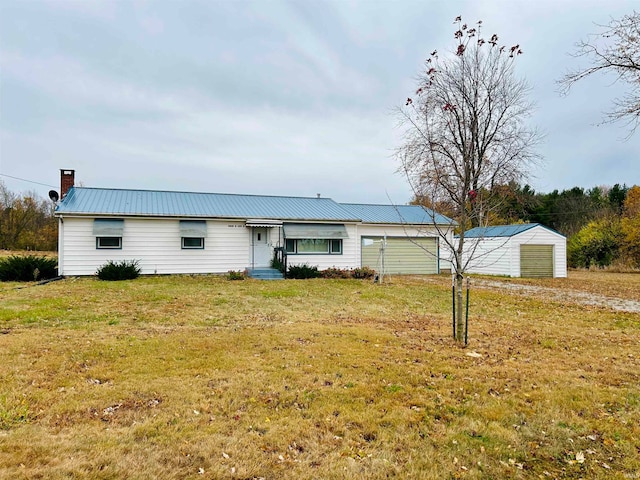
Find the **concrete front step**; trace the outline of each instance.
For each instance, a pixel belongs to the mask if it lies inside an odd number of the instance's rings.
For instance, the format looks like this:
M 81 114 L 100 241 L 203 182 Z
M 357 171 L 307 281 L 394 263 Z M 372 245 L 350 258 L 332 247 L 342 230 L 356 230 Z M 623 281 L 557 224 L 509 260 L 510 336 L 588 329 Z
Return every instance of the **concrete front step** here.
M 284 278 L 282 274 L 279 270 L 270 268 L 257 268 L 253 269 L 247 269 L 247 277 L 263 280 L 283 280 Z

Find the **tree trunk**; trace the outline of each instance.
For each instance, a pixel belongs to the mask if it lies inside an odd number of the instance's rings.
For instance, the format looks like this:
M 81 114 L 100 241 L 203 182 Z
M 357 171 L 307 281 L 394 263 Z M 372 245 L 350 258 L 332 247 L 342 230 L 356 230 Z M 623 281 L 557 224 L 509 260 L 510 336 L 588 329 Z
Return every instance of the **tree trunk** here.
M 456 309 L 455 313 L 456 319 L 455 339 L 458 344 L 464 344 L 466 336 L 466 324 L 464 320 L 465 310 L 463 290 L 463 284 L 464 276 L 459 273 L 456 276 L 455 286 L 456 304 Z
M 458 344 L 464 344 L 466 336 L 466 323 L 464 320 L 465 310 L 463 290 L 464 274 L 465 269 L 463 252 L 465 240 L 464 235 L 464 231 L 462 231 L 459 236 L 457 248 L 454 255 L 455 259 L 455 284 L 454 292 L 456 301 L 455 310 L 455 339 Z M 463 210 L 460 220 L 461 224 L 465 224 L 468 218 L 469 218 Z

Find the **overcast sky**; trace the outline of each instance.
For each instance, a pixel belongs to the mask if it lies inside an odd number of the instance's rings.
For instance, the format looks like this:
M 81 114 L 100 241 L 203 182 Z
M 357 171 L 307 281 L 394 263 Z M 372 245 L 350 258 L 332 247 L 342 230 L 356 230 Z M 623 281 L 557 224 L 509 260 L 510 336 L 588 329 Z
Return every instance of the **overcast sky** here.
M 448 51 L 454 47 L 453 20 L 459 14 L 470 24 L 482 19 L 485 33 L 497 33 L 505 44 L 520 44 L 524 54 L 518 58 L 516 73 L 529 81 L 537 111 L 531 121 L 547 135 L 539 150 L 546 162 L 533 172 L 529 183 L 539 192 L 582 186 L 640 183 L 640 132 L 626 142 L 624 125 L 599 125 L 613 98 L 624 94 L 624 85 L 612 84 L 613 77 L 600 76 L 581 81 L 566 98 L 559 95 L 556 80 L 570 68 L 581 66 L 580 60 L 569 56 L 575 42 L 598 30 L 596 26 L 640 8 L 638 0 L 311 1 L 79 0 L 0 0 L 0 179 L 14 192 L 34 190 L 45 198 L 51 186 L 59 187 L 59 168 L 76 169 L 76 181 L 84 186 L 300 196 L 324 195 L 340 202 L 405 203 L 411 199 L 411 189 L 399 173 L 392 153 L 401 140 L 394 109 L 416 90 L 416 78 L 431 50 Z M 28 183 L 11 176 L 44 184 Z

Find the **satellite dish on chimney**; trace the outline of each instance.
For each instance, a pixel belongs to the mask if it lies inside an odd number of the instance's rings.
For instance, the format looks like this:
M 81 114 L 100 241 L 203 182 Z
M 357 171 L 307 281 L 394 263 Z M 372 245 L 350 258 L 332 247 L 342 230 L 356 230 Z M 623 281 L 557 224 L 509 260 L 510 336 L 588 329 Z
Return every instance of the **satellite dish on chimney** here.
M 50 190 L 48 194 L 50 199 L 55 203 L 56 202 L 59 200 L 59 196 L 57 192 L 54 190 Z

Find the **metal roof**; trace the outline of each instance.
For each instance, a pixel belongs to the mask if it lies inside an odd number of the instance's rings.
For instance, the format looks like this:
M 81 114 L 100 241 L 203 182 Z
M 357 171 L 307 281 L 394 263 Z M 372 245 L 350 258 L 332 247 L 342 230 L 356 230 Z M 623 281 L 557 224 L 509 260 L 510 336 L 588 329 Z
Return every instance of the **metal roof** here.
M 264 196 L 228 194 L 115 189 L 72 187 L 56 209 L 56 215 L 129 216 L 157 216 L 213 218 L 296 220 L 349 221 L 360 221 L 359 217 L 329 198 Z
M 559 233 L 539 223 L 532 223 L 528 224 L 521 224 L 505 225 L 485 227 L 476 227 L 465 232 L 465 238 L 476 238 L 499 237 L 511 237 L 519 234 L 538 226 L 546 229 L 560 235 Z
M 270 196 L 146 190 L 140 190 L 72 187 L 56 209 L 56 215 L 127 216 L 145 216 L 195 218 L 220 218 L 249 219 L 253 222 L 275 220 L 360 222 L 386 224 L 401 224 L 420 225 L 429 224 L 452 225 L 454 221 L 445 216 L 418 205 L 393 205 L 338 203 L 329 198 Z
M 390 205 L 368 204 L 341 203 L 342 206 L 351 212 L 352 216 L 358 217 L 365 223 L 394 224 L 400 224 L 421 225 L 428 224 L 449 225 L 456 224 L 453 220 L 443 215 L 436 213 L 430 209 L 417 205 Z

